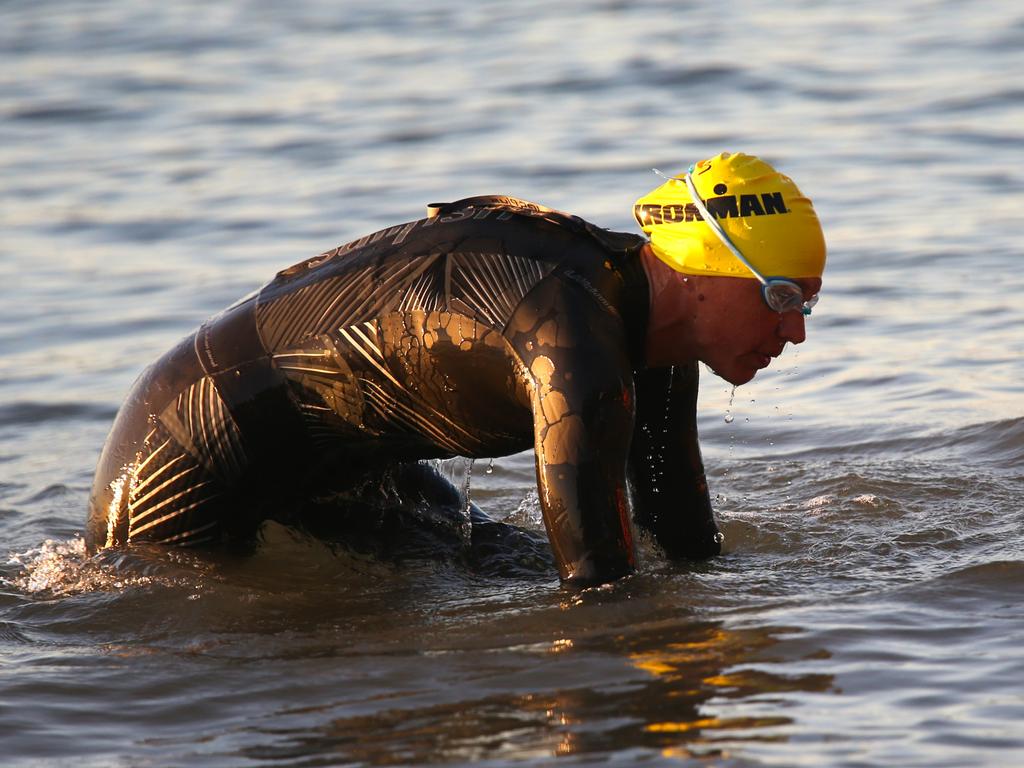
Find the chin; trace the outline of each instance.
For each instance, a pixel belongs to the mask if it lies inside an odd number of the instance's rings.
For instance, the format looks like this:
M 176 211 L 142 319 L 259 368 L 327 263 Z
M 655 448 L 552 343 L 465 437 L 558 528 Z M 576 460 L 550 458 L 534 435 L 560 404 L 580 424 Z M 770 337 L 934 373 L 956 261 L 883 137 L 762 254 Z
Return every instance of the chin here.
M 722 372 L 718 371 L 714 371 L 714 373 L 736 387 L 747 383 L 753 379 L 757 373 L 757 369 L 740 369 Z

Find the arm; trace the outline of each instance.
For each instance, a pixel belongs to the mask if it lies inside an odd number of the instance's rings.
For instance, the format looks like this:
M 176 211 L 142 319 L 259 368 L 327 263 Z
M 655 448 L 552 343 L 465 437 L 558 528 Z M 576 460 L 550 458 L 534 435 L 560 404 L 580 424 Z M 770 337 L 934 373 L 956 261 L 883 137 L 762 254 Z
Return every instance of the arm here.
M 698 370 L 695 362 L 685 366 L 645 370 L 636 377 L 637 401 L 636 423 L 629 460 L 636 507 L 635 520 L 638 525 L 651 532 L 670 558 L 706 558 L 720 554 L 722 538 L 715 523 L 698 441 L 696 418 Z
M 636 570 L 626 482 L 626 469 L 630 438 L 633 428 L 633 386 L 621 322 L 577 287 L 548 279 L 524 299 L 505 332 L 524 366 L 533 415 L 538 488 L 544 521 L 562 579 L 578 583 L 597 583 L 617 578 Z

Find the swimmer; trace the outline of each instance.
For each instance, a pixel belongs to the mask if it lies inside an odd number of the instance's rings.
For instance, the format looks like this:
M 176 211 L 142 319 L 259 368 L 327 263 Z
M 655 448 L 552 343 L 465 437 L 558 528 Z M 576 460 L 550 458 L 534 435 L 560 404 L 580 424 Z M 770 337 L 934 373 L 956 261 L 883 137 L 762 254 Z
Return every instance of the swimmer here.
M 698 163 L 636 201 L 633 214 L 647 237 L 606 231 L 572 215 L 510 197 L 484 196 L 429 206 L 427 218 L 391 226 L 283 270 L 268 284 L 205 323 L 142 373 L 122 406 L 99 460 L 85 533 L 90 551 L 138 542 L 192 547 L 253 541 L 262 522 L 272 520 L 314 531 L 331 527 L 330 506 L 306 503 L 325 499 L 354 504 L 336 519 L 349 521 L 374 494 L 449 503 L 452 489 L 423 460 L 453 457 L 496 457 L 533 448 L 541 512 L 559 574 L 565 582 L 588 584 L 614 580 L 637 570 L 634 529 L 649 531 L 669 558 L 707 558 L 720 553 L 721 537 L 714 519 L 696 430 L 698 361 L 735 386 L 747 382 L 790 344 L 805 341 L 805 320 L 817 298 L 825 262 L 825 242 L 813 206 L 790 179 L 752 155 L 723 153 Z

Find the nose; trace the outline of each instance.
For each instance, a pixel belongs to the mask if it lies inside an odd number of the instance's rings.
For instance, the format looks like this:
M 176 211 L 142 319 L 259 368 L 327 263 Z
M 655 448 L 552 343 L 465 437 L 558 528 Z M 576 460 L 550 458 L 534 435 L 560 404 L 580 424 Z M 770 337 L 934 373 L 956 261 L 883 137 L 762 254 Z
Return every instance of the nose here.
M 789 311 L 781 314 L 778 329 L 778 334 L 780 338 L 787 342 L 794 344 L 799 344 L 805 341 L 806 337 L 805 318 L 802 312 L 798 311 Z

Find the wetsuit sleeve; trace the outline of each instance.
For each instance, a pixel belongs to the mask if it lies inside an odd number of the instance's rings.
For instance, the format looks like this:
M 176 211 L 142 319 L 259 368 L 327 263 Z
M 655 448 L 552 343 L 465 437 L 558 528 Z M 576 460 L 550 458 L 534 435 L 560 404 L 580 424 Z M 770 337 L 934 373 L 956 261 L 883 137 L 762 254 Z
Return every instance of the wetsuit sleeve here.
M 513 316 L 506 335 L 522 361 L 531 394 L 539 499 L 553 553 L 563 580 L 585 584 L 612 580 L 636 570 L 626 482 L 627 457 L 633 426 L 633 384 L 621 321 L 578 287 L 550 278 L 535 288 Z
M 699 374 L 696 362 L 685 366 L 644 370 L 636 376 L 637 413 L 629 461 L 635 508 L 633 517 L 637 525 L 651 532 L 667 555 L 674 558 L 705 558 L 721 554 L 721 537 L 715 522 L 697 436 L 696 407 Z

